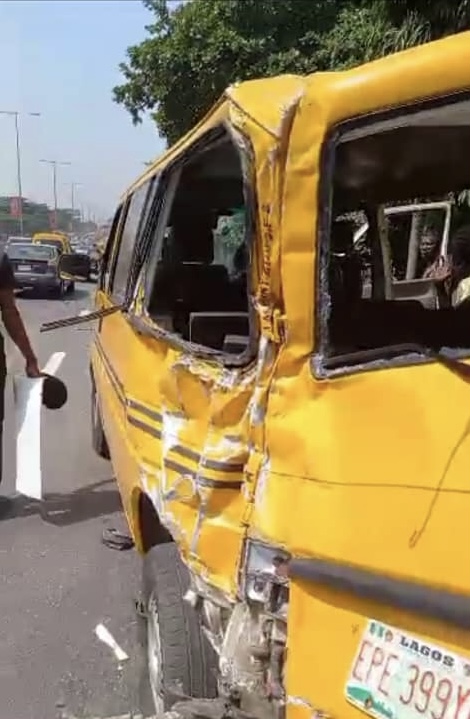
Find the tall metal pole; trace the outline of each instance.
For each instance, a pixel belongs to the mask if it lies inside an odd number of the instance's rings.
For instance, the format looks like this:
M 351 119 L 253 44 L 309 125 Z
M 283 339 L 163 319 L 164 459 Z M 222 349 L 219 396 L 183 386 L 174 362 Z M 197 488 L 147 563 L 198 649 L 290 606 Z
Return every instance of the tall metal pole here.
M 19 221 L 20 235 L 23 235 L 24 230 L 23 211 L 22 179 L 21 174 L 21 154 L 20 143 L 19 120 L 20 111 L 14 111 L 0 110 L 0 114 L 6 115 L 14 117 L 15 129 L 16 158 L 17 170 L 17 179 L 18 205 L 18 217 Z M 35 112 L 28 112 L 27 115 L 39 117 L 41 113 Z
M 75 188 L 83 186 L 82 185 L 82 183 L 76 182 L 72 182 L 70 186 L 71 186 L 71 205 L 72 213 L 74 213 L 75 209 Z
M 74 227 L 75 221 L 75 188 L 80 187 L 81 187 L 82 183 L 76 182 L 72 182 L 70 186 L 71 188 L 71 204 L 72 216 L 71 220 L 72 228 Z
M 57 208 L 58 210 L 57 203 L 57 162 L 53 160 L 52 166 L 53 164 L 53 181 L 54 203 L 54 218 L 55 230 L 58 226 L 57 221 Z
M 50 160 L 44 159 L 39 161 L 53 166 L 53 187 L 54 209 L 54 221 L 55 229 L 57 229 L 58 223 L 58 211 L 57 188 L 57 165 L 71 165 L 71 162 L 66 161 Z
M 15 124 L 16 144 L 17 166 L 17 181 L 18 187 L 19 209 L 19 217 L 20 235 L 23 236 L 24 229 L 23 214 L 23 197 L 22 192 L 21 169 L 20 139 L 19 133 L 18 112 L 15 112 L 14 115 Z

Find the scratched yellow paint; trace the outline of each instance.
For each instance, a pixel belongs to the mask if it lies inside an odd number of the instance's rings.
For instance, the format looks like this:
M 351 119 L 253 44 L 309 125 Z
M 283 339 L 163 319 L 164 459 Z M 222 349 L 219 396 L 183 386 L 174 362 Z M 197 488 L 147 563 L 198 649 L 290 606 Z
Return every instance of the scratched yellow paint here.
M 116 473 L 129 521 L 139 544 L 138 492 L 150 491 L 162 502 L 162 510 L 179 529 L 180 549 L 187 562 L 213 585 L 237 600 L 238 578 L 245 536 L 284 548 L 294 556 L 321 558 L 461 593 L 470 593 L 470 498 L 469 487 L 470 445 L 467 429 L 470 418 L 470 393 L 463 381 L 436 363 L 389 369 L 318 381 L 311 368 L 315 331 L 315 271 L 321 150 L 330 129 L 339 122 L 382 109 L 470 88 L 470 32 L 344 72 L 251 81 L 230 88 L 212 113 L 155 164 L 130 188 L 129 193 L 184 152 L 209 129 L 225 121 L 248 139 L 253 150 L 258 212 L 258 233 L 254 247 L 254 291 L 261 332 L 259 356 L 250 368 L 228 371 L 212 363 L 193 360 L 167 341 L 138 334 L 121 314 L 103 319 L 100 348 L 121 378 L 123 395 L 162 416 L 152 419 L 137 409 L 118 407 L 99 352 L 93 351 L 93 365 L 105 413 Z M 315 711 L 343 719 L 361 715 L 344 700 L 344 686 L 361 631 L 371 615 L 458 651 L 470 652 L 470 633 L 451 630 L 440 623 L 302 583 L 291 582 L 286 681 L 288 719 L 311 719 Z M 212 479 L 243 481 L 242 490 L 206 488 L 197 498 L 187 486 L 170 499 L 161 496 L 176 485 L 184 470 L 173 469 L 179 465 Z M 206 461 L 242 464 L 240 474 L 227 474 L 203 466 Z M 152 425 L 156 436 L 143 432 L 133 423 L 137 417 Z M 98 294 L 98 305 L 109 301 Z M 163 436 L 175 439 L 166 446 Z M 237 439 L 227 446 L 227 436 Z

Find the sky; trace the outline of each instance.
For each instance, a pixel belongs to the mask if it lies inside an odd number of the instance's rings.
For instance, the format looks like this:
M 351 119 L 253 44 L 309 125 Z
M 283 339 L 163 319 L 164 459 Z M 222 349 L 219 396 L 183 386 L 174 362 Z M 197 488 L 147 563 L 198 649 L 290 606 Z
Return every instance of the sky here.
M 53 205 L 52 166 L 41 163 L 40 159 L 53 159 L 72 163 L 57 168 L 58 206 L 71 206 L 71 182 L 82 183 L 75 190 L 75 206 L 103 221 L 112 215 L 120 194 L 145 168 L 143 163 L 158 156 L 164 146 L 152 121 L 147 118 L 142 125 L 134 126 L 126 110 L 112 101 L 112 88 L 122 81 L 118 66 L 125 58 L 127 46 L 141 42 L 146 36 L 145 25 L 151 22 L 151 15 L 139 0 L 0 0 L 0 110 L 17 110 L 25 114 L 19 117 L 20 129 L 23 197 Z M 0 195 L 17 195 L 17 182 L 14 118 L 0 114 Z M 41 112 L 41 117 L 27 116 L 27 112 Z

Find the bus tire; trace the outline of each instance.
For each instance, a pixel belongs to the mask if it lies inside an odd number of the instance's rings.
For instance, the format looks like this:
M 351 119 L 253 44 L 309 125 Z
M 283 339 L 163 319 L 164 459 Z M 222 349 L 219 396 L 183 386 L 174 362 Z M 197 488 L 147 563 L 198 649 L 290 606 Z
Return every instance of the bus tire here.
M 172 542 L 153 546 L 143 558 L 143 582 L 142 593 L 143 611 L 146 627 L 144 643 L 150 686 L 157 716 L 166 711 L 183 695 L 198 698 L 210 699 L 217 696 L 218 657 L 201 628 L 197 613 L 183 598 L 189 586 L 189 573 L 181 558 L 176 544 Z
M 97 455 L 105 459 L 110 459 L 110 454 L 109 449 L 104 431 L 98 399 L 95 387 L 92 387 L 91 406 L 91 419 L 92 441 L 92 446 Z

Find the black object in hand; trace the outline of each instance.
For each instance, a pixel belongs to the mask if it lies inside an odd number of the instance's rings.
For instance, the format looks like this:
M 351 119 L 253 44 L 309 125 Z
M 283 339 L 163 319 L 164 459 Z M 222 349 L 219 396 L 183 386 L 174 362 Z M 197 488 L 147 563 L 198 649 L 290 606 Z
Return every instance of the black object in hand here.
M 59 379 L 52 375 L 45 374 L 42 391 L 42 402 L 45 407 L 49 409 L 60 409 L 66 402 L 68 397 L 67 386 Z

